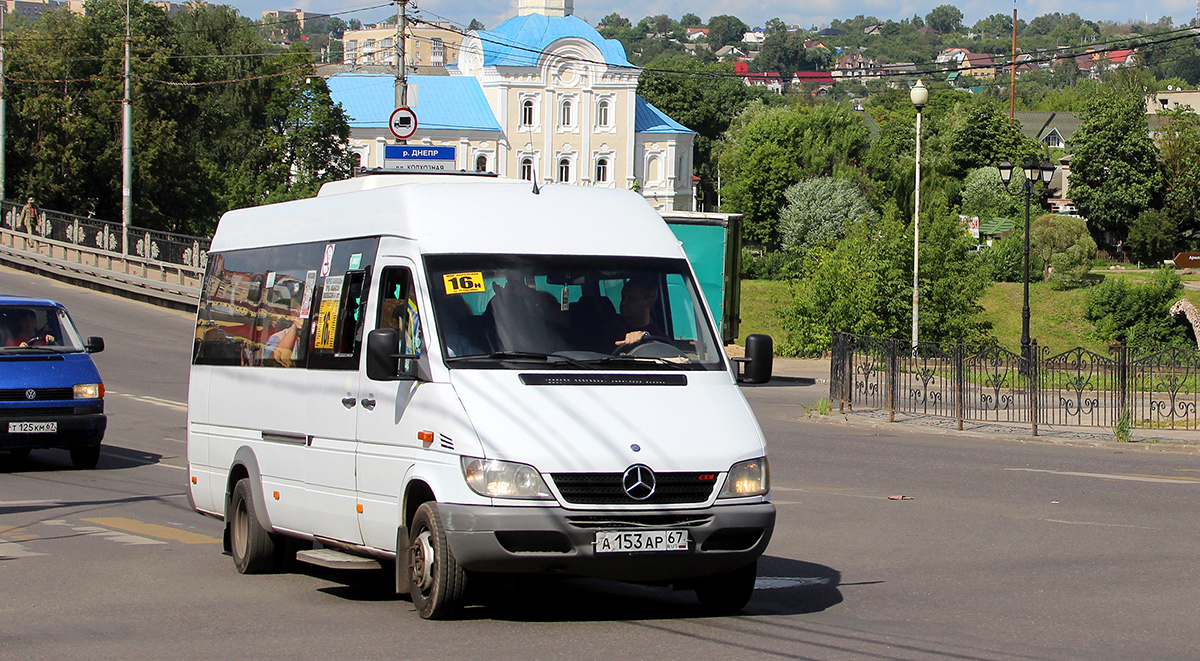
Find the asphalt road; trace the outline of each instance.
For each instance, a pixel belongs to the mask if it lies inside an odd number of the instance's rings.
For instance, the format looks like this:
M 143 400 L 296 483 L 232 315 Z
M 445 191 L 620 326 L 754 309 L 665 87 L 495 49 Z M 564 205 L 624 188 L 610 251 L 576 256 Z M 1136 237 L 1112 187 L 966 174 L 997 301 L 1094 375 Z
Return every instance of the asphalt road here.
M 184 314 L 73 287 L 0 267 L 0 292 L 46 295 L 67 304 L 84 335 L 103 335 L 108 349 L 95 357 L 108 388 L 109 434 L 95 471 L 72 471 L 66 452 L 41 451 L 19 464 L 0 454 L 0 658 L 232 658 L 292 655 L 381 658 L 693 659 L 763 657 L 822 659 L 1193 659 L 1200 656 L 1200 536 L 1192 526 L 1200 501 L 1200 459 L 1192 455 L 1018 442 L 898 429 L 806 422 L 803 403 L 815 401 L 824 385 L 778 384 L 745 388 L 771 443 L 773 498 L 779 509 L 778 529 L 760 568 L 760 588 L 743 615 L 704 618 L 690 593 L 596 581 L 525 581 L 496 586 L 488 603 L 458 622 L 420 621 L 408 600 L 387 595 L 386 580 L 367 572 L 335 572 L 303 567 L 288 575 L 240 576 L 220 547 L 221 523 L 190 512 L 185 500 L 184 408 L 191 318 Z

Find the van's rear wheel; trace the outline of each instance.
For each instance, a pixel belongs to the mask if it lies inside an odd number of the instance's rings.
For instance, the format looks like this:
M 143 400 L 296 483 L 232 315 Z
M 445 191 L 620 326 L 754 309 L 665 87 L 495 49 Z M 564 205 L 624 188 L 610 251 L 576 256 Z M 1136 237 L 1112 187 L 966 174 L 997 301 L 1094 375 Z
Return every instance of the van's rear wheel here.
M 435 503 L 427 502 L 419 506 L 409 529 L 409 549 L 410 592 L 414 606 L 421 617 L 427 619 L 446 619 L 457 615 L 463 605 L 466 586 L 466 572 L 458 565 L 449 548 L 441 519 Z
M 101 450 L 100 444 L 94 446 L 77 447 L 70 449 L 70 456 L 73 467 L 77 469 L 92 469 L 97 466 Z
M 229 518 L 231 553 L 238 572 L 244 574 L 266 573 L 277 569 L 279 556 L 276 537 L 261 527 L 258 521 L 249 478 L 243 478 L 237 482 L 232 495 Z
M 754 592 L 757 570 L 757 561 L 749 565 L 735 570 L 703 579 L 695 588 L 696 595 L 703 607 L 710 612 L 719 613 L 730 613 L 739 611 L 747 605 Z

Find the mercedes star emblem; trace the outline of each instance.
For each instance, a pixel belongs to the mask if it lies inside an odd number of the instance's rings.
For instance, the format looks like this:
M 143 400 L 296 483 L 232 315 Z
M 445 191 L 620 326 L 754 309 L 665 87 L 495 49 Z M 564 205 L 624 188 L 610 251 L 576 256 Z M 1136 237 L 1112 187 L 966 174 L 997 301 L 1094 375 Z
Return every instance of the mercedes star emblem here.
M 644 465 L 638 464 L 629 467 L 624 473 L 622 479 L 622 485 L 627 495 L 634 500 L 642 501 L 648 499 L 654 494 L 656 486 L 656 479 L 652 470 Z

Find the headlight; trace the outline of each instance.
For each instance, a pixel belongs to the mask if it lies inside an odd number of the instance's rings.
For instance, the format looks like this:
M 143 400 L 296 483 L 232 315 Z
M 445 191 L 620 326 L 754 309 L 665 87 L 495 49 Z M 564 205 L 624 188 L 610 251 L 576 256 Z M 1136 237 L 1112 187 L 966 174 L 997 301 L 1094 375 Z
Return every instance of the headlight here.
M 461 463 L 464 476 L 471 489 L 480 495 L 495 498 L 548 499 L 553 498 L 546 484 L 534 467 L 519 463 L 463 457 Z
M 102 383 L 87 383 L 85 384 L 76 384 L 73 389 L 73 395 L 74 399 L 101 399 L 104 395 L 104 388 Z
M 763 495 L 769 491 L 769 463 L 766 457 L 741 462 L 731 467 L 729 471 L 720 497 L 722 498 Z

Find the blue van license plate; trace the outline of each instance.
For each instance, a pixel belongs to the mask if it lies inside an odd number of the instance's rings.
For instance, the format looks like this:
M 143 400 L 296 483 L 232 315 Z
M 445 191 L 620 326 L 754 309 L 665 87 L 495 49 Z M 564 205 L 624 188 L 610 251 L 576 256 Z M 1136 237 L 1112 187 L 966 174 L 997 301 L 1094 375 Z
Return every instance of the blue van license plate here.
M 8 422 L 8 433 L 57 433 L 57 421 L 49 422 Z

